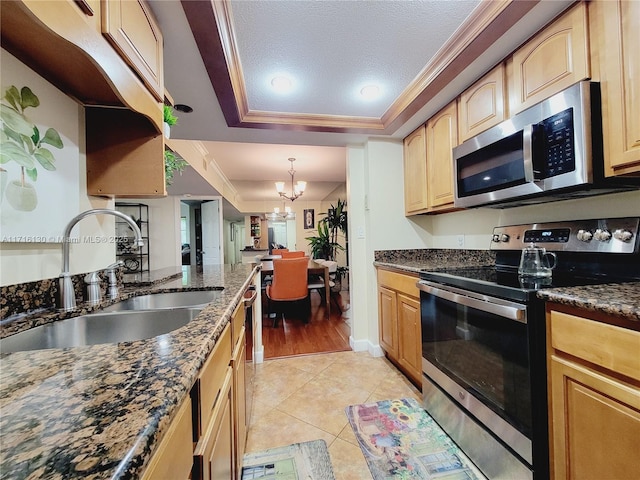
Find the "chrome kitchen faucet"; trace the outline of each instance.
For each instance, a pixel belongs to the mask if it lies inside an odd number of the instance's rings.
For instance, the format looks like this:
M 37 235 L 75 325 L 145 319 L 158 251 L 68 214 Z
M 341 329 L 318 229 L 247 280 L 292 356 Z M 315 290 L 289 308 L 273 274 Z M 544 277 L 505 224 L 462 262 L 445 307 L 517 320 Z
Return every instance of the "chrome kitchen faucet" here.
M 59 291 L 60 310 L 67 311 L 73 310 L 76 306 L 76 299 L 73 284 L 69 270 L 70 240 L 70 235 L 73 228 L 79 221 L 88 216 L 102 214 L 110 214 L 125 220 L 132 228 L 136 237 L 135 243 L 138 247 L 142 247 L 144 243 L 140 229 L 133 219 L 121 212 L 109 209 L 92 209 L 81 213 L 72 219 L 65 228 L 62 241 L 62 247 L 63 259 L 62 272 L 59 278 Z M 113 264 L 107 268 L 114 268 Z

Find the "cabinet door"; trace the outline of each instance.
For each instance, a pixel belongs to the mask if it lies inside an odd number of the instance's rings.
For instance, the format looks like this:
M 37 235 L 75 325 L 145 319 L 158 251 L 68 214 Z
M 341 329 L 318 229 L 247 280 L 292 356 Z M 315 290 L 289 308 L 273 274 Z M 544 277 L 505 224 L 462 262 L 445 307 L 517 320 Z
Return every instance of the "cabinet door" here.
M 398 316 L 399 352 L 398 362 L 401 364 L 416 383 L 421 384 L 421 376 L 422 369 L 421 360 L 422 356 L 421 347 L 421 330 L 420 303 L 418 299 L 401 294 L 397 294 Z
M 149 90 L 160 103 L 164 100 L 163 57 L 163 39 L 158 25 L 146 3 L 141 0 L 103 0 L 102 23 L 102 30 L 105 36 L 125 60 L 138 74 Z
M 246 331 L 243 326 L 232 360 L 233 376 L 233 401 L 234 411 L 233 415 L 234 423 L 234 454 L 237 472 L 241 472 L 243 456 L 245 451 L 247 433 L 247 422 L 246 418 L 247 406 L 247 401 L 245 389 L 246 373 L 246 350 L 245 341 Z
M 509 110 L 510 116 L 531 106 L 583 79 L 590 77 L 588 50 L 587 15 L 585 3 L 580 2 L 540 32 L 514 53 L 509 63 L 510 80 L 509 85 Z
M 234 479 L 235 467 L 233 457 L 233 425 L 232 402 L 232 369 L 228 367 L 223 387 L 216 402 L 210 422 L 203 436 L 197 444 L 194 454 L 194 465 L 192 475 L 192 480 L 207 480 Z
M 455 100 L 429 120 L 426 127 L 427 135 L 427 178 L 428 202 L 430 210 L 453 206 L 454 198 L 453 164 L 452 149 L 458 144 L 457 127 L 457 108 Z
M 621 479 L 636 478 L 640 469 L 640 457 L 637 450 L 640 437 L 640 389 L 580 365 L 553 355 L 551 359 L 551 385 L 552 407 L 550 427 L 552 433 L 554 478 L 558 480 L 571 479 L 580 480 Z
M 378 291 L 379 321 L 379 331 L 380 343 L 382 347 L 390 357 L 397 360 L 398 356 L 397 310 L 397 295 L 395 291 L 379 286 Z
M 501 63 L 460 95 L 458 106 L 459 139 L 460 143 L 503 121 L 505 117 L 505 65 Z
M 428 207 L 427 190 L 427 164 L 426 151 L 425 126 L 421 126 L 404 139 L 404 181 L 405 213 L 407 216 L 426 212 Z
M 640 44 L 640 1 L 601 1 L 589 2 L 589 12 L 592 52 L 592 63 L 599 72 L 593 77 L 601 83 L 605 165 L 605 175 L 609 176 L 640 172 L 640 61 L 638 61 L 638 48 Z

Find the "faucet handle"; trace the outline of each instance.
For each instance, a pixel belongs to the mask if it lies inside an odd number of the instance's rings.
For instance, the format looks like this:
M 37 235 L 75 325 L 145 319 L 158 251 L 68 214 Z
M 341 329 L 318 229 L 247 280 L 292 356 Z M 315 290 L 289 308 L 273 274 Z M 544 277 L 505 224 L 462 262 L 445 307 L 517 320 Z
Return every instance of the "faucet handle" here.
M 114 269 L 124 265 L 124 261 L 120 260 L 119 260 L 114 263 L 106 267 L 105 270 L 109 271 L 114 270 Z
M 87 300 L 88 305 L 96 305 L 100 303 L 100 299 L 101 295 L 99 282 L 98 271 L 97 271 L 86 274 L 84 280 L 86 286 Z

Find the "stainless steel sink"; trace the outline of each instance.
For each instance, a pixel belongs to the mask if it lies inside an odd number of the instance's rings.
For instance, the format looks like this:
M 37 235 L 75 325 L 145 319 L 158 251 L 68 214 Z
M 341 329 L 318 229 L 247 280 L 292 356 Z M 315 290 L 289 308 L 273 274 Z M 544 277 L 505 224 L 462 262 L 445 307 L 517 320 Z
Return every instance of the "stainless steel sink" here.
M 202 308 L 207 304 L 219 298 L 221 294 L 222 290 L 209 290 L 205 291 L 186 291 L 162 293 L 143 295 L 130 298 L 114 304 L 101 310 L 105 312 L 127 311 L 134 310 L 150 310 L 183 307 L 198 307 Z
M 5 338 L 0 339 L 0 352 L 5 353 L 29 350 L 72 347 L 146 339 L 171 332 L 185 325 L 197 316 L 202 308 L 167 308 L 155 310 L 110 312 L 106 313 L 97 313 L 75 317 L 36 327 Z

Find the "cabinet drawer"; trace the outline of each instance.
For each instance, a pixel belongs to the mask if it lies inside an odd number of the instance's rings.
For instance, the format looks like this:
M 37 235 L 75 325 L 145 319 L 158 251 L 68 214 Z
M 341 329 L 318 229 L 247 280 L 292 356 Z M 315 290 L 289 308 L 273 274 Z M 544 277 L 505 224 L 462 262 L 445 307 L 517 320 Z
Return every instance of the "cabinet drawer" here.
M 201 434 L 205 430 L 213 415 L 213 411 L 223 386 L 231 358 L 231 326 L 229 323 L 218 340 L 214 349 L 205 363 L 198 380 L 198 408 L 198 432 Z
M 377 272 L 379 285 L 398 291 L 415 298 L 419 298 L 419 292 L 416 284 L 418 280 L 417 276 L 406 275 L 381 269 L 378 269 Z
M 193 462 L 191 413 L 192 409 L 191 401 L 188 397 L 183 403 L 165 435 L 159 445 L 142 477 L 143 480 L 160 478 L 185 479 L 189 478 L 191 471 Z
M 556 311 L 550 311 L 551 325 L 551 342 L 554 349 L 564 352 L 594 364 L 634 379 L 640 381 L 640 332 L 614 326 Z

